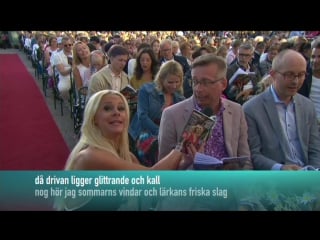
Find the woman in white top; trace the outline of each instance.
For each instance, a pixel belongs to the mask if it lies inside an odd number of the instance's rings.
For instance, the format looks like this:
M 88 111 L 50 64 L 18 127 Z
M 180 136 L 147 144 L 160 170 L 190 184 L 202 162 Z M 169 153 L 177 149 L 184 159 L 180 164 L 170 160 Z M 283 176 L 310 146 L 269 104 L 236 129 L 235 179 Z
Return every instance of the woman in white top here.
M 91 66 L 90 61 L 90 51 L 88 46 L 84 43 L 79 41 L 74 45 L 73 50 L 73 73 L 75 84 L 76 89 L 78 90 L 82 87 L 87 87 L 88 85 L 91 74 L 90 67 Z

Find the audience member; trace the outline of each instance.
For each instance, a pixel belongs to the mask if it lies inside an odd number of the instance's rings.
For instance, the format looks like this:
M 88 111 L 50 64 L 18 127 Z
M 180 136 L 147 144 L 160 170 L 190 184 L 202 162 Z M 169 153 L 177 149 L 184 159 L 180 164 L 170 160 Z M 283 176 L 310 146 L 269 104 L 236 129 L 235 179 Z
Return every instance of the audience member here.
M 80 41 L 76 43 L 75 44 L 73 48 L 73 73 L 76 90 L 78 90 L 83 87 L 88 87 L 89 83 L 89 80 L 91 76 L 90 65 L 90 51 L 88 45 Z
M 131 86 L 138 90 L 143 85 L 146 83 L 151 82 L 154 80 L 157 73 L 159 69 L 158 63 L 154 54 L 153 50 L 149 47 L 145 48 L 142 48 L 138 53 L 137 58 L 135 61 L 135 65 L 133 75 L 130 81 Z
M 238 55 L 238 51 L 241 44 L 242 44 L 241 40 L 237 39 L 236 39 L 234 40 L 233 40 L 231 49 L 228 49 L 228 51 L 226 57 L 227 65 L 229 65 L 236 59 Z
M 245 113 L 248 126 L 248 139 L 252 158 L 255 169 L 264 170 L 298 170 L 307 165 L 311 165 L 314 167 L 320 167 L 320 143 L 319 128 L 317 124 L 316 114 L 314 106 L 310 100 L 297 93 L 305 78 L 306 74 L 306 60 L 301 54 L 293 50 L 282 50 L 274 59 L 270 73 L 273 79 L 273 84 L 265 91 L 259 95 L 254 97 L 244 104 L 243 107 Z
M 244 43 L 240 45 L 238 50 L 238 54 L 234 61 L 228 66 L 227 71 L 227 79 L 229 83 L 233 76 L 238 70 L 240 67 L 244 71 L 248 73 L 256 73 L 250 77 L 249 81 L 245 82 L 239 82 L 239 80 L 237 85 L 233 84 L 228 84 L 228 86 L 224 93 L 227 97 L 229 99 L 236 102 L 242 104 L 246 101 L 253 95 L 256 93 L 257 88 L 257 84 L 261 79 L 261 75 L 258 69 L 251 63 L 254 53 L 254 48 L 252 44 L 248 43 Z
M 150 48 L 150 45 L 146 43 L 141 43 L 138 48 L 137 51 L 131 59 L 130 58 L 127 65 L 128 69 L 128 76 L 130 80 L 133 77 L 136 65 L 137 58 L 138 54 L 141 50 L 141 49 L 146 48 Z
M 110 59 L 110 64 L 102 68 L 102 69 L 91 76 L 90 82 L 88 90 L 88 98 L 90 98 L 95 92 L 106 89 L 110 89 L 119 91 L 129 84 L 129 80 L 127 74 L 123 71 L 126 64 L 128 60 L 129 54 L 127 49 L 119 45 L 114 44 L 109 50 L 108 55 Z
M 185 73 L 184 77 L 183 86 L 183 90 L 185 98 L 192 96 L 193 92 L 192 83 L 191 68 L 189 68 L 189 70 Z M 198 57 L 205 54 L 211 53 L 210 49 L 204 46 L 199 48 L 192 53 L 192 58 L 193 60 Z
M 53 58 L 53 64 L 58 72 L 59 79 L 58 86 L 57 86 L 62 97 L 66 103 L 68 103 L 67 102 L 69 98 L 69 91 L 71 88 L 71 83 L 70 76 L 72 72 L 72 61 L 73 55 L 72 51 L 73 41 L 71 38 L 67 37 L 63 37 L 62 41 L 63 49 L 63 50 L 56 53 Z
M 269 47 L 266 59 L 259 63 L 259 67 L 261 76 L 263 77 L 268 74 L 271 69 L 272 65 L 272 62 L 275 56 L 278 54 L 279 44 L 274 44 Z
M 170 61 L 163 64 L 160 68 L 157 74 L 154 82 L 144 84 L 139 91 L 137 111 L 132 120 L 129 131 L 132 138 L 137 144 L 138 158 L 144 165 L 149 166 L 153 165 L 156 160 L 157 162 L 158 148 L 158 144 L 157 137 L 158 139 L 159 126 L 163 110 L 168 107 L 184 99 L 182 92 L 183 71 L 181 65 L 174 61 Z
M 172 47 L 172 40 L 168 39 L 165 39 L 161 41 L 160 46 L 160 53 L 162 57 L 161 57 L 159 61 L 160 65 L 168 61 L 172 61 L 172 60 L 177 62 L 182 65 L 183 70 L 183 74 L 184 74 L 188 71 L 190 67 L 188 63 L 186 58 L 182 56 L 174 55 Z
M 103 68 L 103 67 L 107 65 L 107 58 L 105 54 L 102 50 L 95 50 L 90 53 L 91 69 L 91 74 L 92 74 L 98 71 Z
M 159 60 L 161 56 L 160 55 L 160 41 L 158 39 L 154 39 L 151 43 L 150 45 L 153 50 L 157 60 Z
M 314 104 L 316 109 L 317 116 L 319 127 L 320 125 L 320 43 L 318 43 L 312 50 L 310 61 L 310 69 L 307 70 L 307 76 L 302 86 L 299 90 L 299 93 L 311 99 L 311 100 Z
M 159 158 L 166 156 L 177 144 L 183 132 L 185 126 L 194 108 L 195 109 L 201 111 L 206 108 L 210 108 L 215 116 L 217 117 L 217 121 L 207 142 L 204 147 L 204 154 L 220 159 L 225 157 L 250 156 L 250 152 L 248 144 L 247 133 L 247 126 L 243 110 L 239 104 L 226 99 L 222 97 L 222 93 L 227 85 L 227 81 L 226 77 L 227 67 L 226 60 L 222 57 L 211 54 L 206 54 L 196 58 L 192 65 L 192 73 L 193 95 L 189 98 L 170 107 L 166 108 L 163 112 L 160 124 L 159 133 Z M 251 162 L 248 162 L 244 168 L 252 169 Z

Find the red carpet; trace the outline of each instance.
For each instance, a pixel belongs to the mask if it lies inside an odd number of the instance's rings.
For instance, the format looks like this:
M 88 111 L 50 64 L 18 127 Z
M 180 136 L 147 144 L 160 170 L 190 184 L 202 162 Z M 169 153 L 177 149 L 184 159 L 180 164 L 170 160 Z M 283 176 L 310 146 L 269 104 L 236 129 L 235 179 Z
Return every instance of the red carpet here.
M 62 170 L 66 161 L 69 151 L 67 146 L 47 106 L 44 98 L 34 80 L 17 54 L 0 54 L 0 151 L 0 170 Z

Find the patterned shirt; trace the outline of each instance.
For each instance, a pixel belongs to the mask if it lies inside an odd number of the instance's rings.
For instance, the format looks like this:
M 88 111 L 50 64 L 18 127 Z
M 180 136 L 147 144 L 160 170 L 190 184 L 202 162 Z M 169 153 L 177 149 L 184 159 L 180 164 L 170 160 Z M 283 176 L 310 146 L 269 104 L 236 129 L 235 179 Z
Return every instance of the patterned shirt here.
M 226 150 L 224 138 L 223 119 L 223 112 L 225 109 L 221 101 L 221 107 L 219 111 L 216 116 L 217 117 L 217 121 L 207 142 L 205 146 L 205 151 L 203 152 L 207 155 L 214 157 L 218 159 L 221 159 L 225 157 L 229 157 L 229 156 Z M 203 110 L 196 104 L 195 103 L 195 108 L 199 111 Z

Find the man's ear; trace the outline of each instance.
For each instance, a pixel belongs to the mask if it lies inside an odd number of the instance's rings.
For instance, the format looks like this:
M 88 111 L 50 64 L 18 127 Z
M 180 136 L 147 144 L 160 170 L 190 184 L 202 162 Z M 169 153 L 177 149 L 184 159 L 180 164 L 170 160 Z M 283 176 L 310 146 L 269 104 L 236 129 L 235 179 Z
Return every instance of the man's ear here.
M 274 77 L 276 71 L 271 69 L 269 73 L 272 78 Z
M 222 81 L 221 79 L 222 88 L 223 86 L 223 91 L 227 88 L 228 84 L 228 81 L 225 77 Z

